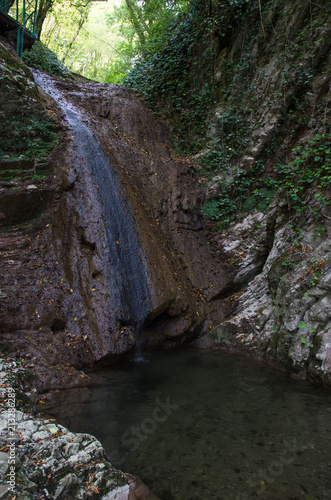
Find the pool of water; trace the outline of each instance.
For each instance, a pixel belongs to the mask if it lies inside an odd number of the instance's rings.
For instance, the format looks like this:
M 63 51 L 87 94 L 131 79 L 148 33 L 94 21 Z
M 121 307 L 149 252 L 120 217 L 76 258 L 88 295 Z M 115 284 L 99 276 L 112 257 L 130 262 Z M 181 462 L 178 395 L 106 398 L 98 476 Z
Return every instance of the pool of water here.
M 179 351 L 153 354 L 146 362 L 130 362 L 105 369 L 93 375 L 94 386 L 55 393 L 48 411 L 72 431 L 92 433 L 102 442 L 112 462 L 124 471 L 137 475 L 163 500 L 238 500 L 251 499 L 276 500 L 329 500 L 331 496 L 331 392 L 300 381 L 290 379 L 287 375 L 247 359 L 218 352 L 211 353 L 188 349 Z

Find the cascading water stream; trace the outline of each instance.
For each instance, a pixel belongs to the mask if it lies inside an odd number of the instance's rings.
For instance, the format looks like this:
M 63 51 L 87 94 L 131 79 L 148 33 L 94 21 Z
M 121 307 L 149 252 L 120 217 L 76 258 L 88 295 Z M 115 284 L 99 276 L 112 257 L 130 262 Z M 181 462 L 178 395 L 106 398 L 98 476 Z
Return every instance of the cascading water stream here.
M 139 333 L 150 308 L 150 296 L 146 278 L 146 270 L 141 253 L 134 220 L 128 202 L 123 194 L 119 180 L 108 159 L 90 130 L 84 123 L 79 110 L 66 100 L 50 78 L 38 71 L 34 71 L 34 77 L 37 84 L 58 103 L 73 131 L 77 163 L 84 162 L 91 172 L 93 178 L 97 185 L 103 208 L 103 217 L 107 242 L 109 252 L 111 273 L 113 284 L 112 293 L 116 300 L 119 320 L 122 324 L 133 324 L 136 329 L 138 355 L 139 353 Z

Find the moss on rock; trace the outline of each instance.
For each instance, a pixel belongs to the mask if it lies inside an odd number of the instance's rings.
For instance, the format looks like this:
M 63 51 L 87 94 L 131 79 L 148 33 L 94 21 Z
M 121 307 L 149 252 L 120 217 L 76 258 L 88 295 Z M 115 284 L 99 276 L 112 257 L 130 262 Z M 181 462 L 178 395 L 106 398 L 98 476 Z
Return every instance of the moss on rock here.
M 47 104 L 35 84 L 32 73 L 20 59 L 12 55 L 4 44 L 0 42 L 0 159 L 37 158 L 47 157 L 57 143 L 59 130 L 57 122 L 51 109 L 47 109 Z

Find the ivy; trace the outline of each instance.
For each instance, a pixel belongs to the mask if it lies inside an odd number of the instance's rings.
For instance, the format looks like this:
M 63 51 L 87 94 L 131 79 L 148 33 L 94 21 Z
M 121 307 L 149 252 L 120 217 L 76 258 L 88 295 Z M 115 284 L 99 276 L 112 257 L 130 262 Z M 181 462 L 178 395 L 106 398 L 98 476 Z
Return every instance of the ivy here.
M 56 54 L 46 47 L 43 43 L 39 42 L 35 42 L 30 51 L 25 51 L 22 58 L 25 63 L 29 66 L 34 68 L 57 76 L 64 77 L 68 77 L 69 73 L 68 69 L 60 62 Z
M 318 190 L 314 195 L 316 206 L 313 210 L 318 213 L 322 205 L 329 205 L 330 203 L 322 193 L 331 186 L 331 133 L 315 134 L 304 147 L 297 147 L 292 150 L 292 160 L 286 164 L 278 164 L 273 167 L 273 176 L 264 175 L 264 165 L 256 165 L 247 172 L 235 172 L 230 179 L 220 178 L 221 192 L 218 198 L 207 202 L 203 208 L 203 214 L 210 219 L 217 220 L 223 216 L 233 215 L 239 212 L 265 211 L 275 195 L 277 188 L 288 194 L 292 209 L 299 212 L 308 210 L 305 204 L 305 195 L 307 188 L 314 187 Z M 211 150 L 201 162 L 206 175 L 208 167 L 212 169 L 219 166 L 219 156 Z M 204 165 L 204 161 L 209 163 Z
M 330 153 L 331 147 L 331 133 L 315 134 L 304 147 L 298 146 L 292 150 L 292 161 L 286 164 L 279 164 L 273 167 L 276 175 L 275 185 L 289 194 L 294 209 L 298 211 L 304 210 L 304 194 L 309 186 L 315 186 L 319 191 L 315 194 L 315 198 L 319 205 L 328 205 L 329 203 L 323 195 L 323 190 L 327 189 L 331 184 L 331 157 Z
M 293 30 L 287 31 L 279 28 L 292 16 L 291 5 L 285 5 L 279 0 L 256 2 L 241 0 L 216 0 L 209 2 L 195 0 L 184 13 L 179 14 L 159 40 L 155 50 L 147 51 L 136 63 L 125 81 L 126 85 L 138 90 L 150 107 L 169 124 L 173 132 L 175 146 L 180 154 L 190 155 L 198 153 L 196 174 L 217 189 L 218 195 L 205 203 L 202 210 L 205 217 L 212 220 L 229 219 L 254 210 L 265 211 L 279 189 L 284 191 L 289 201 L 289 208 L 298 212 L 314 209 L 316 217 L 321 206 L 329 203 L 325 196 L 331 180 L 330 153 L 330 136 L 326 118 L 326 96 L 314 94 L 317 77 L 326 65 L 324 32 L 327 16 L 316 5 L 312 6 L 309 19 L 302 19 Z M 263 119 L 277 115 L 277 124 L 270 135 L 264 128 Z M 307 207 L 307 192 L 312 187 L 315 191 L 315 203 Z M 279 78 L 270 76 L 270 59 Z M 257 139 L 259 130 L 267 138 L 264 142 Z M 260 103 L 263 107 L 259 114 Z
M 193 5 L 184 13 L 180 13 L 157 42 L 157 47 L 163 47 L 159 51 L 150 49 L 135 65 L 124 82 L 126 86 L 137 89 L 152 109 L 157 110 L 162 118 L 169 122 L 174 133 L 174 144 L 180 152 L 185 154 L 197 152 L 201 149 L 208 124 L 209 109 L 216 103 L 216 89 L 212 81 L 212 51 L 210 45 L 210 32 L 213 28 L 213 20 L 208 17 L 208 5 L 201 1 Z M 204 55 L 204 61 L 201 65 L 196 52 L 198 42 Z

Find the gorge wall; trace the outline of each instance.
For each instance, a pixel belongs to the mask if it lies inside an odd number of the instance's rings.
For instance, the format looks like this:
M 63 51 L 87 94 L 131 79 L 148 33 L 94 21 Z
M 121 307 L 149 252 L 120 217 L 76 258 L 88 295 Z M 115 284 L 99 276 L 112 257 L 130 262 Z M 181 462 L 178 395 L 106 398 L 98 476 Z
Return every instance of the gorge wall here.
M 57 101 L 36 84 L 33 74 L 0 38 L 0 339 L 2 355 L 16 358 L 16 362 L 1 362 L 3 391 L 13 385 L 21 397 L 39 401 L 41 392 L 89 384 L 88 371 L 134 354 L 141 349 L 173 348 L 194 340 L 196 347 L 228 349 L 271 362 L 295 375 L 331 387 L 330 154 L 329 106 L 330 102 L 330 7 L 327 1 L 261 1 L 261 11 L 257 2 L 211 1 L 216 16 L 207 37 L 194 41 L 192 53 L 182 52 L 189 66 L 187 75 L 180 66 L 176 70 L 186 87 L 181 89 L 178 78 L 163 76 L 177 91 L 166 94 L 159 80 L 154 108 L 172 126 L 179 143 L 183 137 L 191 144 L 190 157 L 179 156 L 172 148 L 167 128 L 129 88 L 97 84 L 77 77 L 57 78 L 39 73 L 40 83 Z M 60 499 L 72 494 L 82 499 L 104 494 L 104 498 L 154 498 L 150 492 L 130 493 L 134 481 L 112 467 L 99 443 L 91 436 L 75 435 L 21 407 L 17 413 L 23 436 L 16 435 L 25 497 L 44 494 L 44 486 Z M 110 181 L 121 199 L 123 214 L 111 209 L 114 195 L 106 188 Z M 138 251 L 131 267 L 121 265 L 130 244 Z M 96 173 L 93 166 L 97 155 L 114 173 Z M 133 222 L 134 240 L 126 238 L 125 218 Z M 15 371 L 23 369 L 18 382 L 8 376 L 8 365 Z M 195 96 L 196 86 L 201 95 L 191 107 L 187 95 Z M 90 140 L 92 144 L 87 162 L 83 149 Z M 76 455 L 87 468 L 76 471 Z M 80 121 L 78 130 L 70 119 L 70 112 Z M 194 115 L 204 122 L 204 127 L 196 127 Z M 138 283 L 134 298 L 126 292 Z M 29 455 L 38 454 L 43 463 L 31 460 Z M 56 460 L 58 467 L 53 478 L 50 473 Z M 138 304 L 139 314 L 130 309 L 132 303 Z M 182 99 L 174 103 L 168 95 Z M 180 129 L 184 112 L 185 128 Z
M 146 349 L 177 347 L 200 336 L 197 346 L 234 348 L 264 357 L 295 373 L 326 385 L 330 384 L 329 221 L 329 177 L 330 159 L 328 117 L 330 90 L 328 51 L 330 47 L 329 6 L 322 0 L 323 10 L 308 0 L 304 2 L 261 2 L 262 11 L 253 3 L 241 2 L 239 10 L 230 2 L 212 2 L 217 22 L 186 59 L 190 67 L 188 83 L 193 96 L 196 82 L 212 89 L 212 100 L 204 96 L 199 105 L 207 117 L 205 133 L 194 124 L 181 131 L 180 108 L 190 117 L 188 97 L 181 96 L 181 105 L 167 114 L 159 93 L 156 100 L 159 112 L 192 143 L 200 144 L 190 158 L 177 155 L 171 147 L 166 128 L 139 99 L 135 92 L 121 87 L 92 83 L 83 79 L 43 77 L 45 89 L 52 87 L 57 95 L 58 104 L 37 85 L 30 70 L 1 44 L 1 94 L 3 119 L 1 123 L 1 191 L 0 195 L 1 229 L 1 341 L 6 352 L 19 356 L 39 391 L 88 383 L 86 372 L 97 364 L 110 363 L 133 353 L 138 341 Z M 121 301 L 121 291 L 132 282 L 132 272 L 123 273 L 113 261 L 112 255 L 124 255 L 127 249 L 121 224 L 113 234 L 109 228 L 118 216 L 105 213 L 106 186 L 92 173 L 90 164 L 82 159 L 79 141 L 84 142 L 66 116 L 66 110 L 75 109 L 101 148 L 100 152 L 114 169 L 119 191 L 133 218 L 146 287 L 134 299 L 144 305 L 142 318 L 133 318 L 127 300 Z M 203 77 L 208 58 L 210 82 Z M 195 68 L 201 68 L 199 79 Z
M 5 141 L 13 130 L 2 126 L 2 162 L 3 180 L 0 200 L 3 217 L 1 231 L 2 258 L 1 281 L 1 319 L 2 345 L 6 352 L 19 356 L 40 391 L 86 383 L 87 377 L 81 370 L 91 369 L 97 363 L 108 363 L 133 352 L 138 339 L 145 349 L 174 347 L 197 336 L 206 317 L 205 296 L 209 295 L 210 279 L 220 287 L 229 285 L 226 269 L 214 268 L 214 259 L 203 227 L 201 213 L 201 186 L 194 181 L 189 163 L 173 153 L 164 126 L 156 122 L 149 110 L 129 91 L 120 87 L 37 76 L 58 100 L 60 107 L 35 83 L 32 73 L 2 46 L 3 100 L 17 113 L 16 132 L 25 138 L 26 121 L 31 136 L 18 147 Z M 114 167 L 114 174 L 92 172 L 96 155 Z M 115 210 L 111 184 L 115 184 L 115 192 L 122 192 L 124 215 Z M 125 258 L 136 246 L 140 257 L 126 269 Z M 124 223 L 133 217 L 137 235 L 133 241 L 128 238 L 129 224 Z M 139 316 L 133 316 L 140 303 L 144 305 Z M 130 287 L 137 289 L 136 296 L 130 296 Z M 39 131 L 37 126 L 43 119 L 44 126 Z M 137 271 L 139 258 L 143 271 Z M 117 261 L 122 251 L 124 261 Z M 53 141 L 43 134 L 45 129 Z
M 224 263 L 231 277 L 231 289 L 213 286 L 208 320 L 198 346 L 231 348 L 267 359 L 300 376 L 330 385 L 330 298 L 329 282 L 330 194 L 330 3 L 292 0 L 245 1 L 217 0 L 208 3 L 199 3 L 166 34 L 163 50 L 148 55 L 133 69 L 127 81 L 173 129 L 175 145 L 195 160 L 195 174 L 203 185 L 204 199 L 202 210 L 211 233 L 209 239 L 216 262 Z
M 250 2 L 242 20 L 234 18 L 221 20 L 216 38 L 220 41 L 215 49 L 214 72 L 217 102 L 211 110 L 207 135 L 207 148 L 198 154 L 199 171 L 205 177 L 206 195 L 205 214 L 215 220 L 213 243 L 219 254 L 233 270 L 233 295 L 224 296 L 222 290 L 216 299 L 220 324 L 201 340 L 200 345 L 242 347 L 246 353 L 256 352 L 262 357 L 276 362 L 298 376 L 330 385 L 330 219 L 330 104 L 331 92 L 330 69 L 330 5 L 326 3 L 298 2 L 294 0 L 286 2 L 261 2 L 261 10 Z M 220 18 L 222 2 L 215 2 Z

